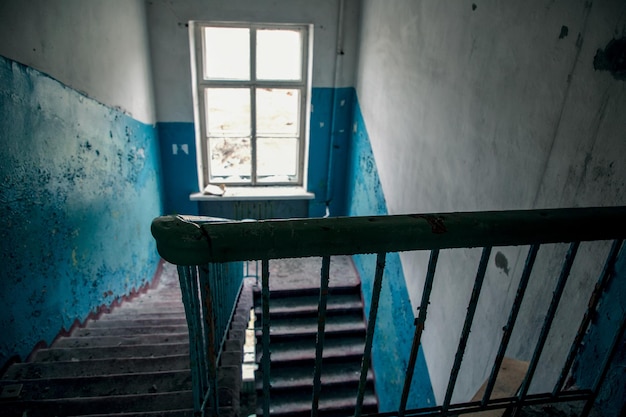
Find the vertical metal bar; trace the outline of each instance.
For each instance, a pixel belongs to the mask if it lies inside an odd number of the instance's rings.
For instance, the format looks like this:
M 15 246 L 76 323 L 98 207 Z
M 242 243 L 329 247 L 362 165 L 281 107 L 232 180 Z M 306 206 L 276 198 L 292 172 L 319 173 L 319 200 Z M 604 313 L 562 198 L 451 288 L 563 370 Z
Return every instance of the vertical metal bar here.
M 503 330 L 504 332 L 502 338 L 487 385 L 486 386 L 484 395 L 482 399 L 482 406 L 485 406 L 489 400 L 495 384 L 498 373 L 506 352 L 521 305 L 529 280 L 540 245 L 536 244 L 531 246 L 528 253 L 512 307 L 509 316 L 508 320 Z
M 318 311 L 318 327 L 316 341 L 316 354 L 314 371 L 313 386 L 312 403 L 311 416 L 316 417 L 318 413 L 319 400 L 321 389 L 321 373 L 325 331 L 326 313 L 327 302 L 329 283 L 330 256 L 325 256 L 322 260 L 321 276 L 319 300 Z
M 199 414 L 201 409 L 204 387 L 203 381 L 202 368 L 199 362 L 201 355 L 201 348 L 199 344 L 201 340 L 198 334 L 199 330 L 197 312 L 194 308 L 194 304 L 192 298 L 192 267 L 186 266 L 178 266 L 178 271 L 183 304 L 184 305 L 188 328 L 190 347 L 190 368 L 192 376 L 192 389 L 194 408 L 194 414 Z
M 415 365 L 421 340 L 421 335 L 423 331 L 431 292 L 439 253 L 439 249 L 435 249 L 431 251 L 421 302 L 418 308 L 419 313 L 414 323 L 415 329 L 413 341 L 405 378 L 398 414 L 399 417 L 403 417 L 406 409 L 406 406 L 414 372 Z
M 262 262 L 262 309 L 263 313 L 262 318 L 262 346 L 263 350 L 262 359 L 263 387 L 263 417 L 269 417 L 270 409 L 270 299 L 269 276 L 269 260 L 265 259 Z
M 623 312 L 620 326 L 616 332 L 610 348 L 605 356 L 604 362 L 601 367 L 601 371 L 596 380 L 592 389 L 592 396 L 586 402 L 580 417 L 587 417 L 591 410 L 599 393 L 599 391 L 608 372 L 613 359 L 616 355 L 619 347 L 623 340 L 626 329 L 626 312 Z
M 204 333 L 203 338 L 205 349 L 204 355 L 206 363 L 206 377 L 208 381 L 207 390 L 207 396 L 208 404 L 211 410 L 211 415 L 217 416 L 219 407 L 217 384 L 217 369 L 216 340 L 215 315 L 214 296 L 219 298 L 219 294 L 214 294 L 212 283 L 216 278 L 217 269 L 213 263 L 199 268 L 199 284 Z
M 580 242 L 572 242 L 570 246 L 563 266 L 549 307 L 541 330 L 539 338 L 529 365 L 527 373 L 524 379 L 519 392 L 518 397 L 519 402 L 523 401 L 526 397 L 535 371 L 549 332 L 559 303 L 573 264 Z M 521 407 L 516 407 L 513 416 L 519 415 Z
M 476 277 L 465 320 L 453 366 L 442 407 L 445 413 L 449 407 L 463 357 L 477 306 L 489 259 L 491 251 L 491 247 L 484 247 L 482 253 L 478 268 Z
M 591 318 L 595 312 L 602 293 L 606 287 L 612 275 L 614 266 L 620 249 L 624 240 L 615 240 L 612 245 L 599 278 L 590 297 L 587 309 L 581 322 L 575 338 L 571 346 L 565 363 L 551 395 L 557 395 L 562 388 L 568 375 L 583 338 L 591 321 Z
M 362 360 L 360 377 L 357 394 L 357 398 L 354 416 L 360 417 L 362 410 L 365 389 L 366 387 L 368 370 L 371 358 L 371 352 L 379 301 L 386 258 L 386 253 L 382 252 L 377 254 L 375 276 L 373 288 L 365 343 L 364 352 Z

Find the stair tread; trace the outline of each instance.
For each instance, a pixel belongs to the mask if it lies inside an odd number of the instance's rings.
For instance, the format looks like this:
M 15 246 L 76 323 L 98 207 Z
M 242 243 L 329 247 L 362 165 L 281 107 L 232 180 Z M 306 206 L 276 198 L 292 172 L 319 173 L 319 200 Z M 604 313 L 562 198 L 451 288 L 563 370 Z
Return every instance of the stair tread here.
M 67 376 L 90 376 L 166 370 L 181 370 L 189 368 L 189 355 L 173 355 L 151 358 L 124 358 L 94 359 L 82 361 L 38 362 L 15 364 L 6 371 L 2 379 L 36 379 Z
M 292 389 L 300 387 L 312 386 L 313 378 L 313 366 L 309 367 L 288 367 L 273 369 L 270 370 L 270 384 L 272 390 L 279 390 Z M 323 386 L 358 384 L 360 377 L 361 363 L 358 361 L 343 363 L 327 363 L 322 365 L 321 380 Z M 256 390 L 262 390 L 262 372 L 257 371 L 259 375 L 256 379 Z M 367 377 L 367 381 L 372 382 L 374 378 L 371 370 L 368 370 Z
M 0 380 L 0 387 L 17 384 L 21 384 L 20 400 L 26 401 L 80 397 L 143 394 L 173 391 L 187 390 L 191 389 L 191 370 L 166 370 L 154 372 L 141 372 L 129 374 L 122 374 L 87 376 L 77 376 L 35 379 Z
M 97 320 L 91 321 L 84 327 L 89 329 L 102 328 L 118 327 L 131 328 L 140 327 L 163 326 L 181 325 L 186 326 L 186 321 L 184 316 L 179 316 L 172 318 L 155 318 L 147 319 L 149 318 L 134 319 L 125 317 L 115 318 L 107 320 Z
M 318 329 L 318 317 L 308 317 L 304 318 L 286 318 L 271 320 L 270 337 L 285 336 L 305 336 L 303 335 L 316 336 Z M 326 318 L 325 329 L 325 334 L 340 332 L 362 333 L 366 331 L 366 327 L 361 316 L 357 315 L 343 315 L 339 316 L 330 316 Z M 257 338 L 262 336 L 262 329 L 257 329 L 255 333 Z
M 304 391 L 297 394 L 293 394 L 288 397 L 271 397 L 270 414 L 275 415 L 294 415 L 298 413 L 310 413 L 311 407 L 311 391 Z M 320 411 L 325 413 L 347 411 L 350 416 L 353 412 L 356 405 L 356 391 L 334 390 L 327 392 L 322 388 L 318 405 Z M 372 409 L 377 406 L 377 400 L 373 392 L 367 390 L 363 400 L 363 406 Z M 260 407 L 257 405 L 257 414 L 262 414 Z
M 192 403 L 192 390 L 186 390 L 161 393 L 156 393 L 133 395 L 115 395 L 104 397 L 81 397 L 57 399 L 48 399 L 32 401 L 2 403 L 9 412 L 13 410 L 22 410 L 27 411 L 29 417 L 57 415 L 87 415 L 96 413 L 106 410 L 109 414 L 138 411 L 142 412 L 153 411 L 180 410 Z
M 316 315 L 318 311 L 319 299 L 319 295 L 305 295 L 303 296 L 294 296 L 285 298 L 271 299 L 270 306 L 270 316 L 301 314 L 311 314 Z M 342 294 L 330 295 L 327 300 L 327 312 L 331 313 L 335 312 L 350 311 L 362 312 L 362 303 L 359 292 L 355 292 L 350 294 Z M 255 313 L 258 317 L 262 315 L 262 309 L 260 305 L 255 308 Z
M 188 331 L 187 327 L 184 323 L 183 325 L 168 325 L 121 327 L 94 327 L 78 328 L 73 332 L 71 336 L 80 338 L 88 336 L 94 337 L 103 336 L 117 336 L 152 335 L 178 333 L 184 333 Z
M 272 343 L 270 356 L 272 364 L 277 364 L 283 362 L 311 361 L 315 359 L 315 344 L 300 340 L 301 341 Z M 349 357 L 362 357 L 364 346 L 364 338 L 351 338 L 326 339 L 323 354 L 323 359 L 337 359 L 348 360 Z M 262 347 L 257 344 L 257 363 L 259 363 L 262 356 Z
M 73 348 L 52 348 L 40 349 L 36 354 L 34 358 L 34 362 L 70 361 L 74 358 L 79 360 L 112 358 L 116 357 L 120 358 L 141 357 L 152 357 L 179 354 L 189 354 L 189 343 L 174 343 L 172 344 L 160 344 L 130 345 L 95 347 Z
M 51 347 L 95 347 L 133 345 L 175 343 L 188 342 L 189 338 L 188 333 L 172 333 L 170 334 L 149 335 L 127 336 L 88 336 L 77 338 L 72 337 L 60 338 Z

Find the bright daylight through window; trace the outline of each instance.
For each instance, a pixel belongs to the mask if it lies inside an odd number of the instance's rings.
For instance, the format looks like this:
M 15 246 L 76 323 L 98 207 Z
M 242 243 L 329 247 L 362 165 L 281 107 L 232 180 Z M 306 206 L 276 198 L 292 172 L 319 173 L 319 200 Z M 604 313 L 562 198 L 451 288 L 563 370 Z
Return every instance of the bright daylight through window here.
M 291 25 L 225 25 L 194 22 L 192 26 L 192 44 L 195 85 L 196 127 L 200 169 L 199 176 L 202 187 L 212 184 L 255 186 L 264 185 L 302 185 L 305 149 L 308 52 L 308 27 Z

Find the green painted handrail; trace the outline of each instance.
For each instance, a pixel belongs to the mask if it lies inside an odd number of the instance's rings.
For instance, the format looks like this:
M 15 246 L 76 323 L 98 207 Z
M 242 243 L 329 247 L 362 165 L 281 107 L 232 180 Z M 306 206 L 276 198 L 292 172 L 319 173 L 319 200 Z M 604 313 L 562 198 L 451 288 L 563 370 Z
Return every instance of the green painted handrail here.
M 273 220 L 247 221 L 232 221 L 194 216 L 164 216 L 153 219 L 152 230 L 160 255 L 168 262 L 179 265 L 199 265 L 208 263 L 296 257 L 321 256 L 470 247 L 503 246 L 614 239 L 626 237 L 626 207 L 607 207 L 450 213 Z

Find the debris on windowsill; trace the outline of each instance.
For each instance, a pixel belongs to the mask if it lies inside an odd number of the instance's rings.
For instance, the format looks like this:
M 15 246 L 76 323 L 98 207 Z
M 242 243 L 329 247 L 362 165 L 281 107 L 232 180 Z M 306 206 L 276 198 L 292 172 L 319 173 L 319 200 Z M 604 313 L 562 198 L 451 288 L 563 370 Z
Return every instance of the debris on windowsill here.
M 219 196 L 223 196 L 227 187 L 223 184 L 218 185 L 210 184 L 204 188 L 203 193 L 205 194 Z

